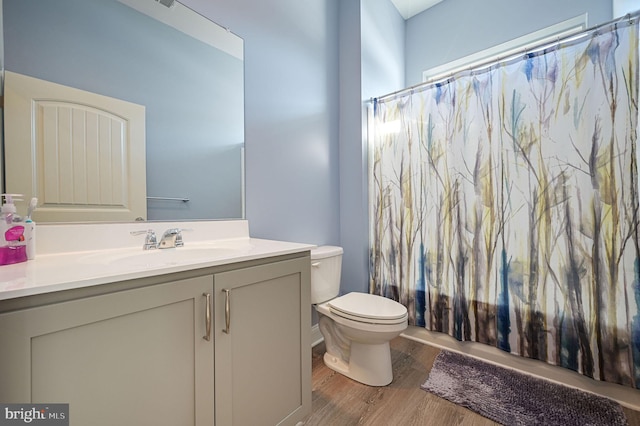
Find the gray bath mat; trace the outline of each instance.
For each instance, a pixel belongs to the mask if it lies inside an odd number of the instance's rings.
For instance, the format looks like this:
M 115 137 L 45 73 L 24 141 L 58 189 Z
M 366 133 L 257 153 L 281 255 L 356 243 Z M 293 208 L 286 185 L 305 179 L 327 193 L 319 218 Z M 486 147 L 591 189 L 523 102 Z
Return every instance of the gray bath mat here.
M 564 426 L 571 425 L 627 425 L 627 419 L 620 405 L 615 402 L 605 398 L 523 374 L 466 356 L 443 350 L 437 357 L 427 380 L 421 388 L 482 415 L 504 425 L 560 425 Z

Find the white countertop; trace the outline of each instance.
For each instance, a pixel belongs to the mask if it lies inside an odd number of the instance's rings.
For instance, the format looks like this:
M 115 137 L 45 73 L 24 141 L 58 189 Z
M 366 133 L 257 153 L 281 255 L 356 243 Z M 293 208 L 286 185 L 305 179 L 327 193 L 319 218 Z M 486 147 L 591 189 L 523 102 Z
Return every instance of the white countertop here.
M 0 300 L 9 299 L 147 277 L 307 251 L 316 246 L 309 244 L 249 238 L 247 221 L 198 222 L 91 225 L 47 225 L 38 227 L 37 252 L 36 259 L 18 264 L 0 266 Z M 179 227 L 193 230 L 183 233 L 185 247 L 142 251 L 143 237 L 130 237 L 130 231 L 148 227 L 158 228 L 159 239 L 163 229 L 170 227 Z M 55 249 L 57 240 L 62 248 L 58 253 Z M 127 241 L 122 247 L 114 247 L 122 241 Z M 232 232 L 225 224 L 231 223 Z

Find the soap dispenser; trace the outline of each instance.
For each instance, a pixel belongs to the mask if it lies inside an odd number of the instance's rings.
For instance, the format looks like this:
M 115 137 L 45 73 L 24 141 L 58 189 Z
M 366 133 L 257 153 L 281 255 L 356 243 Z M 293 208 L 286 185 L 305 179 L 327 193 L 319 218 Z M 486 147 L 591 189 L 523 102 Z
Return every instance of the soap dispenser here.
M 0 265 L 6 265 L 23 262 L 27 260 L 26 243 L 25 244 L 24 231 L 25 229 L 16 213 L 16 208 L 13 202 L 14 198 L 20 195 L 16 194 L 0 194 L 4 199 L 4 203 L 0 209 Z

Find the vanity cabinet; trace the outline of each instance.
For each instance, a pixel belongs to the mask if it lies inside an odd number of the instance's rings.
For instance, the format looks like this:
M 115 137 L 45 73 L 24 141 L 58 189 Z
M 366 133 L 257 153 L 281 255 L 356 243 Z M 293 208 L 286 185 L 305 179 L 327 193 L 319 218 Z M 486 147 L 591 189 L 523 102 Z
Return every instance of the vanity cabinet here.
M 309 256 L 302 253 L 270 260 L 261 260 L 191 271 L 143 282 L 136 280 L 111 292 L 13 310 L 0 307 L 0 403 L 69 403 L 71 426 L 96 425 L 217 425 L 295 425 L 311 411 L 311 374 Z
M 309 257 L 236 270 L 214 275 L 215 315 L 215 384 L 216 392 L 215 407 L 216 425 L 294 425 L 310 412 L 311 402 L 310 286 L 300 284 L 309 282 Z
M 70 425 L 213 425 L 213 340 L 204 340 L 207 296 L 213 289 L 213 276 L 204 276 L 12 312 L 0 314 L 0 401 L 7 403 L 69 403 Z

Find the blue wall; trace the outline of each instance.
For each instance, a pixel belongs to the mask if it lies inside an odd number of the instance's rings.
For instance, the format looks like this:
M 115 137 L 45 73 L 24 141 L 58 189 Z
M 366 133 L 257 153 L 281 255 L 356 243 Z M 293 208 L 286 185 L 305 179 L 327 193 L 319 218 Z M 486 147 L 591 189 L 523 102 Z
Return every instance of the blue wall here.
M 576 16 L 588 11 L 590 26 L 611 19 L 611 2 L 599 0 L 544 0 L 537 2 L 502 0 L 448 0 L 405 22 L 388 0 L 317 0 L 309 3 L 296 0 L 238 0 L 231 2 L 212 2 L 208 0 L 183 0 L 190 6 L 239 35 L 245 40 L 245 109 L 247 180 L 247 215 L 253 236 L 323 244 L 339 244 L 345 248 L 342 291 L 368 291 L 368 229 L 365 126 L 363 106 L 370 99 L 420 82 L 423 70 Z
M 341 49 L 340 64 L 341 68 L 340 139 L 340 181 L 341 213 L 340 217 L 341 243 L 345 250 L 343 265 L 341 291 L 345 293 L 351 291 L 367 292 L 369 284 L 368 267 L 369 263 L 368 242 L 368 164 L 366 130 L 367 108 L 371 107 L 370 98 L 404 87 L 404 20 L 389 0 L 341 1 Z
M 252 236 L 324 244 L 342 245 L 344 249 L 342 292 L 368 290 L 368 225 L 366 167 L 366 149 L 363 128 L 363 100 L 385 91 L 401 88 L 404 82 L 404 22 L 389 0 L 323 0 L 308 2 L 293 0 L 237 0 L 233 2 L 212 2 L 205 0 L 184 0 L 184 3 L 241 36 L 245 42 L 245 101 L 247 213 Z
M 367 0 L 362 2 L 362 74 L 363 78 L 362 99 L 367 101 L 374 97 L 406 87 L 404 79 L 406 54 L 405 49 L 405 21 L 389 0 Z
M 295 0 L 241 0 L 214 2 L 207 0 L 185 0 L 184 3 L 245 39 L 245 123 L 247 216 L 252 236 L 318 244 L 339 244 L 339 162 L 338 129 L 339 120 L 338 101 L 338 0 L 299 1 Z
M 361 94 L 362 80 L 361 11 L 359 0 L 341 0 L 339 14 L 339 32 L 340 36 L 339 57 L 340 86 L 339 107 L 340 111 L 339 140 L 340 216 L 340 244 L 344 249 L 341 288 L 342 293 L 353 291 L 366 291 L 366 277 L 364 273 L 367 269 L 367 216 L 365 191 L 366 185 L 366 159 L 363 148 L 362 127 L 356 124 L 362 123 L 362 98 Z

